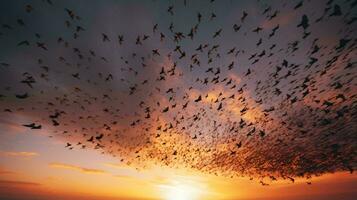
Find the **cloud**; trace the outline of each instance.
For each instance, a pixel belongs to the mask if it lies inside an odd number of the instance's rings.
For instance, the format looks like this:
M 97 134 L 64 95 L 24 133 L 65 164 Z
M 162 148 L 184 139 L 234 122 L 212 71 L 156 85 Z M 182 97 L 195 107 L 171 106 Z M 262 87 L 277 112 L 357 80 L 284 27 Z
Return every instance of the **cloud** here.
M 122 169 L 125 167 L 121 164 L 113 163 L 104 163 L 104 165 L 109 167 Z
M 9 152 L 3 151 L 5 152 L 0 152 L 0 154 L 7 156 L 22 157 L 30 157 L 39 156 L 39 154 L 35 152 L 27 152 L 23 151 L 19 152 Z
M 0 175 L 6 175 L 11 174 L 15 174 L 16 172 L 8 170 L 4 168 L 0 167 Z
M 59 168 L 71 170 L 78 171 L 82 173 L 89 174 L 105 174 L 108 173 L 103 170 L 98 169 L 94 169 L 86 168 L 74 165 L 59 163 L 50 163 L 49 166 L 53 168 Z
M 4 180 L 0 180 L 0 187 L 1 185 L 12 186 L 39 186 L 42 184 L 34 182 L 18 181 Z

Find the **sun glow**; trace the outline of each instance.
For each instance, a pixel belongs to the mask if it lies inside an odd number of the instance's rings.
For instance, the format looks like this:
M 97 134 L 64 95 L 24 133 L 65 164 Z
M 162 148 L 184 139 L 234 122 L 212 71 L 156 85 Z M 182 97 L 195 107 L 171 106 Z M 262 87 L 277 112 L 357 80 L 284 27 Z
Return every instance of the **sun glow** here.
M 165 200 L 199 200 L 199 198 L 202 193 L 201 187 L 193 182 L 173 181 L 171 184 L 159 185 L 160 188 L 162 193 Z

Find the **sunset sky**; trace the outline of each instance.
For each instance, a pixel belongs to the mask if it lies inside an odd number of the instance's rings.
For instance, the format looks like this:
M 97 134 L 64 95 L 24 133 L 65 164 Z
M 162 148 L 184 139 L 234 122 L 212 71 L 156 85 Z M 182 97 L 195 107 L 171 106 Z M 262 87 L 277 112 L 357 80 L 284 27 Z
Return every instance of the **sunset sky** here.
M 278 181 L 266 187 L 261 186 L 258 181 L 245 178 L 236 178 L 232 179 L 207 175 L 189 171 L 168 169 L 158 167 L 147 170 L 137 170 L 120 164 L 117 159 L 107 155 L 103 155 L 93 150 L 74 150 L 68 151 L 62 147 L 66 144 L 62 141 L 56 141 L 52 139 L 44 132 L 32 134 L 24 128 L 19 128 L 9 125 L 2 129 L 1 140 L 1 166 L 0 199 L 51 199 L 55 197 L 59 199 L 101 199 L 105 200 L 118 199 L 162 199 L 166 200 L 187 199 L 308 199 L 352 199 L 356 196 L 357 176 L 346 172 L 335 173 L 312 178 L 312 184 L 308 185 L 304 179 L 298 180 L 293 183 L 289 181 Z
M 226 0 L 146 0 L 66 1 L 48 0 L 0 1 L 0 199 L 13 200 L 87 199 L 100 200 L 129 199 L 187 200 L 312 199 L 357 199 L 357 177 L 355 171 L 357 167 L 357 37 L 357 0 L 242 1 Z

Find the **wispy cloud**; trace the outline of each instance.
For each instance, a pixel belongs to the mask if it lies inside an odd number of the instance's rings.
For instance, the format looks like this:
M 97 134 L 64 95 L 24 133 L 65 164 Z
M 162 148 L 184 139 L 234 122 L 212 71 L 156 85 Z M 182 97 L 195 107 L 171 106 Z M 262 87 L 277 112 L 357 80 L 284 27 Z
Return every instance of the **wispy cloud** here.
M 39 183 L 32 182 L 18 181 L 4 180 L 0 180 L 0 185 L 4 185 L 19 186 L 38 186 L 42 184 Z
M 24 151 L 18 152 L 14 152 L 0 151 L 0 155 L 10 156 L 21 157 L 31 157 L 38 156 L 39 154 L 35 152 L 28 152 Z
M 112 163 L 104 163 L 105 166 L 114 168 L 118 168 L 122 169 L 125 168 L 122 164 Z
M 0 175 L 6 175 L 11 174 L 15 174 L 15 172 L 13 171 L 8 170 L 4 168 L 0 167 Z
M 106 174 L 107 172 L 103 170 L 97 169 L 86 168 L 74 165 L 59 163 L 50 163 L 49 166 L 53 168 L 59 168 L 72 170 L 82 172 L 80 173 L 93 174 Z

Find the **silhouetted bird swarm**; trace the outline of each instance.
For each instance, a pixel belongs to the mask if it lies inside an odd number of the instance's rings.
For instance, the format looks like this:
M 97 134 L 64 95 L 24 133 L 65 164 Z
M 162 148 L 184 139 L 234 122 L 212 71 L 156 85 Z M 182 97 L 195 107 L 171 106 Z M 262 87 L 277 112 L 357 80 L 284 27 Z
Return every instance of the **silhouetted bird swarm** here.
M 93 11 L 71 8 L 74 2 L 44 0 L 22 5 L 16 2 L 17 16 L 4 12 L 8 17 L 1 19 L 0 37 L 1 44 L 0 67 L 1 81 L 0 100 L 2 112 L 1 118 L 11 121 L 20 117 L 24 120 L 17 124 L 34 132 L 46 131 L 52 137 L 65 139 L 64 149 L 93 149 L 116 157 L 124 164 L 142 169 L 156 165 L 196 170 L 203 173 L 227 177 L 250 177 L 260 180 L 263 186 L 268 184 L 263 179 L 275 180 L 282 179 L 294 181 L 296 177 L 306 178 L 331 172 L 344 171 L 353 172 L 357 165 L 357 71 L 356 67 L 357 43 L 357 0 L 299 1 L 284 1 L 277 5 L 266 1 L 245 1 L 255 5 L 254 9 L 244 4 L 236 8 L 234 14 L 227 16 L 217 11 L 220 6 L 229 7 L 231 1 L 202 0 L 199 7 L 193 5 L 199 1 L 144 1 L 149 5 L 160 5 L 160 17 L 147 20 L 139 17 L 139 22 L 122 16 L 129 13 L 141 12 L 133 7 L 128 11 L 121 9 L 118 1 L 118 13 L 113 9 L 106 10 L 105 14 L 90 16 Z M 106 1 L 97 1 L 105 6 Z

